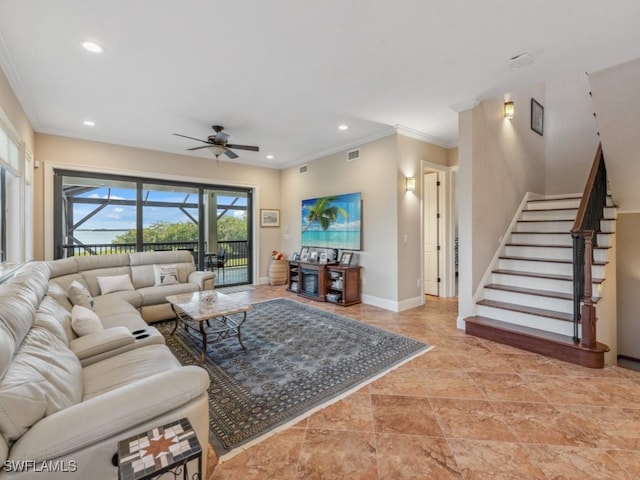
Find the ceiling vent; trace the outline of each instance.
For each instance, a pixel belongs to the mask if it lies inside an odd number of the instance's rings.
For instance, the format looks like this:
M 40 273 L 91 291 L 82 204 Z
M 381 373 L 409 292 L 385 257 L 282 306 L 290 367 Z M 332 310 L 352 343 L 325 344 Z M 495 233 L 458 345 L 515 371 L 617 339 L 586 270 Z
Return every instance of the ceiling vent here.
M 360 149 L 357 149 L 349 151 L 346 154 L 346 160 L 347 162 L 354 161 L 360 159 Z
M 299 167 L 299 174 L 306 174 L 308 170 L 308 165 L 304 165 Z

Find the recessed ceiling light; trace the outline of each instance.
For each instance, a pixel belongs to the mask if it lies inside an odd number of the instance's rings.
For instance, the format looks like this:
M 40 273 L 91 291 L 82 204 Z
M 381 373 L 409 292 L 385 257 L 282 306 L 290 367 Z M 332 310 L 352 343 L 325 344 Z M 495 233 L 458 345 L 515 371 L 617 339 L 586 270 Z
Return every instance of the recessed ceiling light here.
M 95 122 L 88 120 L 83 121 L 83 123 L 86 126 L 93 127 L 95 126 Z
M 347 130 L 349 128 L 346 124 L 342 124 L 338 126 L 339 130 Z
M 93 42 L 87 41 L 86 41 L 82 43 L 83 48 L 93 53 L 99 53 L 103 52 L 103 47 Z
M 272 155 L 267 155 L 266 158 L 269 159 L 274 159 L 274 156 Z

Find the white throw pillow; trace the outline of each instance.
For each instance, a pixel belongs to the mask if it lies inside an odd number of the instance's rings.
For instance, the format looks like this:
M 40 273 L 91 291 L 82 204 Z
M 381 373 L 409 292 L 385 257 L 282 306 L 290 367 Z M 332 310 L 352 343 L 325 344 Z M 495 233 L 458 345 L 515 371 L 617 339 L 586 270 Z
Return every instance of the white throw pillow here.
M 93 298 L 87 288 L 78 281 L 74 280 L 70 285 L 68 290 L 69 298 L 73 305 L 79 305 L 89 309 L 93 310 L 94 303 Z
M 155 280 L 155 286 L 168 285 L 175 284 L 179 283 L 178 278 L 178 273 L 177 264 L 169 264 L 159 265 L 153 264 Z
M 71 315 L 71 327 L 78 336 L 82 336 L 103 331 L 104 328 L 99 318 L 95 312 L 89 309 L 79 305 L 75 305 L 72 310 Z
M 123 274 L 121 275 L 117 275 L 102 277 L 96 277 L 102 295 L 114 292 L 121 291 L 133 291 L 134 289 L 130 278 L 128 274 Z

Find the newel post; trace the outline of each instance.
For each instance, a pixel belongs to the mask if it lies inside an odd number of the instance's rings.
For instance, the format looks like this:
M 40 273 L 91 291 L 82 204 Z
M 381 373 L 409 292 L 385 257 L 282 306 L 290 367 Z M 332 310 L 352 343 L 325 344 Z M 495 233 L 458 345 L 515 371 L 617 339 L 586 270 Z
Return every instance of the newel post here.
M 595 307 L 593 303 L 592 286 L 592 270 L 593 248 L 593 241 L 594 231 L 588 230 L 582 232 L 585 240 L 584 263 L 585 261 L 584 276 L 584 290 L 583 303 L 581 313 L 582 337 L 581 342 L 582 346 L 592 348 L 596 346 L 596 316 Z

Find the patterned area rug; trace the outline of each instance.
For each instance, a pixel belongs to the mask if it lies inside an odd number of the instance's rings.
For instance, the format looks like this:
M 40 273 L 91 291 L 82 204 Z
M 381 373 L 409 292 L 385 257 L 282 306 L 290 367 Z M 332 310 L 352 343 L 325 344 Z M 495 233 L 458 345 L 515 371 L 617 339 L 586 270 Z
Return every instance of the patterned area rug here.
M 242 329 L 242 338 L 247 350 L 241 348 L 235 336 L 209 345 L 205 366 L 211 377 L 209 392 L 210 414 L 210 441 L 222 461 L 261 438 L 295 422 L 317 410 L 330 404 L 403 363 L 429 350 L 430 346 L 415 340 L 287 299 L 278 299 L 254 304 Z M 174 336 L 169 335 L 175 323 L 171 321 L 157 325 L 167 339 L 167 345 L 182 363 L 200 365 L 201 341 L 180 327 Z

